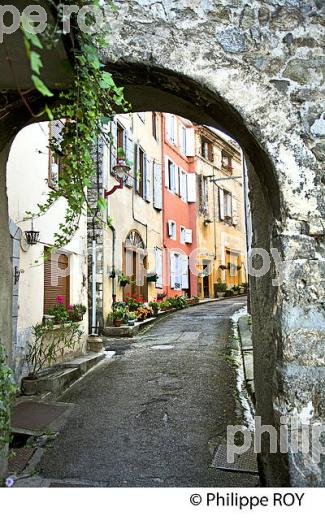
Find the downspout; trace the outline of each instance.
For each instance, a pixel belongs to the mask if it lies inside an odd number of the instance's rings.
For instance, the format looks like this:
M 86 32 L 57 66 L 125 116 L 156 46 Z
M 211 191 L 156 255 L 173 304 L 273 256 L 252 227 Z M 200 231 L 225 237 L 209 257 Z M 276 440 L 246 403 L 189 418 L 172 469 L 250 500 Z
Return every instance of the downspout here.
M 116 283 L 115 264 L 116 244 L 116 230 L 114 226 L 110 223 L 109 226 L 112 232 L 112 272 L 114 276 L 112 278 L 112 301 L 113 307 L 116 302 Z
M 216 261 L 217 257 L 217 238 L 216 219 L 216 197 L 215 195 L 216 185 L 214 181 L 215 177 L 215 166 L 213 166 L 213 215 L 214 235 L 214 261 Z

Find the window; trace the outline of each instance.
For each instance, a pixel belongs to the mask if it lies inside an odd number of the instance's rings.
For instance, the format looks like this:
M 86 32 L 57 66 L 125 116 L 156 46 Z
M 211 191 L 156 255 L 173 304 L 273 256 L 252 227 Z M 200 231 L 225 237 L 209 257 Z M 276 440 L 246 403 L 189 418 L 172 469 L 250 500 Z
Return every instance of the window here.
M 186 238 L 186 228 L 182 226 L 180 226 L 180 242 L 183 244 L 185 244 Z
M 223 220 L 229 223 L 232 223 L 232 194 L 229 192 L 225 190 L 221 189 L 219 189 L 219 212 L 220 220 Z
M 168 235 L 171 239 L 176 240 L 176 222 L 172 220 L 168 220 Z
M 207 213 L 209 208 L 209 201 L 208 196 L 209 186 L 209 182 L 207 177 L 203 175 L 201 175 L 201 193 L 200 208 L 202 213 Z
M 171 192 L 178 193 L 179 191 L 179 172 L 177 167 L 176 166 L 170 159 L 166 158 L 165 183 L 166 187 L 170 189 Z
M 159 139 L 159 123 L 158 114 L 155 112 L 153 112 L 152 115 L 152 134 L 155 140 L 158 141 Z
M 213 145 L 211 142 L 204 138 L 202 138 L 201 143 L 201 156 L 211 162 L 213 162 L 214 158 L 213 149 Z
M 189 265 L 188 256 L 177 253 L 170 252 L 170 286 L 176 290 L 187 289 L 189 288 L 189 271 L 188 267 Z
M 54 253 L 50 254 L 48 249 L 44 251 L 48 255 L 48 259 L 44 263 L 44 314 L 48 313 L 49 309 L 53 307 L 57 302 L 57 296 L 62 296 L 65 305 L 69 305 L 70 301 L 70 286 L 69 263 L 69 258 L 66 254 L 58 253 Z
M 123 149 L 124 151 L 125 145 L 125 130 L 118 122 L 117 124 L 117 148 L 119 152 L 120 150 L 118 149 Z
M 185 228 L 184 226 L 180 226 L 180 239 L 181 243 L 186 244 L 191 244 L 192 242 L 192 230 L 190 229 Z
M 231 155 L 226 152 L 227 151 L 222 150 L 221 160 L 222 164 L 222 167 L 231 172 L 233 171 L 232 160 L 232 159 Z
M 51 145 L 55 147 L 57 151 L 50 150 L 49 155 L 49 162 L 48 183 L 49 188 L 56 188 L 62 174 L 62 156 L 60 153 L 60 144 L 62 139 L 62 135 L 63 123 L 60 121 L 54 121 L 49 124 L 49 140 Z
M 138 147 L 137 167 L 137 190 L 138 194 L 142 197 L 144 196 L 145 177 L 144 172 L 145 174 L 145 156 L 144 152 L 142 148 Z

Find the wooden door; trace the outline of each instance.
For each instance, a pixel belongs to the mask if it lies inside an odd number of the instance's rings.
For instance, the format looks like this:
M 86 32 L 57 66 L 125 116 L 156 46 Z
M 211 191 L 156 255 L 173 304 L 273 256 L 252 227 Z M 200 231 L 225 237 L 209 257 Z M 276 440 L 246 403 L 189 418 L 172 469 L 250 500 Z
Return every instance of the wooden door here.
M 47 314 L 48 310 L 57 303 L 57 296 L 62 296 L 66 307 L 70 302 L 70 286 L 69 263 L 69 257 L 65 254 L 56 254 L 52 255 L 44 262 L 44 314 Z

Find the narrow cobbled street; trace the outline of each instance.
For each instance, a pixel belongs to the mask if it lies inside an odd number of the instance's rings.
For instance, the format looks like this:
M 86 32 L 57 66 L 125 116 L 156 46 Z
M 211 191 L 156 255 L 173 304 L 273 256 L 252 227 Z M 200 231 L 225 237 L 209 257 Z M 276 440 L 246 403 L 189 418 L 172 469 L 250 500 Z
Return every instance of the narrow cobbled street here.
M 237 486 L 258 486 L 257 476 L 227 472 L 210 467 L 214 450 L 226 437 L 227 424 L 240 424 L 243 420 L 236 394 L 236 373 L 230 357 L 231 335 L 231 315 L 245 304 L 245 297 L 206 304 L 183 310 L 157 322 L 153 327 L 134 339 L 117 340 L 107 339 L 107 346 L 117 352 L 114 361 L 100 366 L 91 372 L 62 396 L 61 401 L 75 403 L 76 407 L 60 434 L 46 451 L 41 463 L 40 475 L 49 482 L 66 485 L 111 486 Z

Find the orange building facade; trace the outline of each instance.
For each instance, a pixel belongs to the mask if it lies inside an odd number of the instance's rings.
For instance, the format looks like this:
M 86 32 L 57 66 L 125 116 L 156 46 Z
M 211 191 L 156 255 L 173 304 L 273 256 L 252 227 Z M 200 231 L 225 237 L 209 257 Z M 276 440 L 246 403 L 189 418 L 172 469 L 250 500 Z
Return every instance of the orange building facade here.
M 161 118 L 163 185 L 163 242 L 164 248 L 163 267 L 163 290 L 169 297 L 184 294 L 191 296 L 197 296 L 197 277 L 195 271 L 196 261 L 195 257 L 197 244 L 196 229 L 197 201 L 196 176 L 194 168 L 195 160 L 195 128 L 190 121 L 172 114 L 163 114 Z

